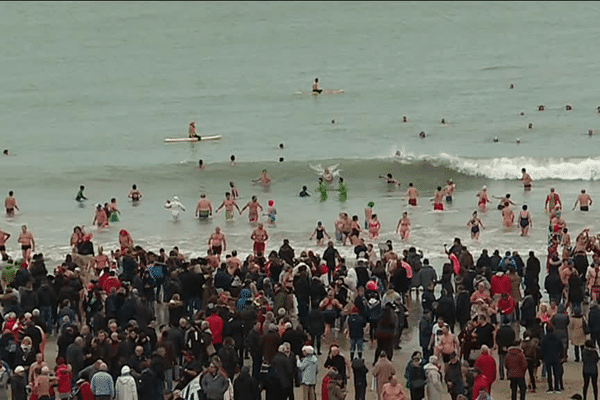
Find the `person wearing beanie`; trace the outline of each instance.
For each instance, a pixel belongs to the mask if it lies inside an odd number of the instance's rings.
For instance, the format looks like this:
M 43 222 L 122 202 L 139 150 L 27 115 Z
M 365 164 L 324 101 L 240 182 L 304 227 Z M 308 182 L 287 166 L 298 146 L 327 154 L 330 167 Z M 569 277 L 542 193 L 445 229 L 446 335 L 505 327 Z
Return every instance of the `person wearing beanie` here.
M 118 377 L 115 386 L 115 400 L 138 400 L 137 388 L 135 380 L 131 374 L 131 370 L 129 366 L 125 365 L 121 369 L 121 376 Z
M 298 355 L 296 361 L 297 367 L 301 375 L 301 384 L 303 395 L 303 400 L 316 400 L 316 394 L 315 390 L 317 377 L 318 365 L 318 360 L 314 353 L 314 347 L 306 345 L 302 349 L 303 356 L 301 359 Z

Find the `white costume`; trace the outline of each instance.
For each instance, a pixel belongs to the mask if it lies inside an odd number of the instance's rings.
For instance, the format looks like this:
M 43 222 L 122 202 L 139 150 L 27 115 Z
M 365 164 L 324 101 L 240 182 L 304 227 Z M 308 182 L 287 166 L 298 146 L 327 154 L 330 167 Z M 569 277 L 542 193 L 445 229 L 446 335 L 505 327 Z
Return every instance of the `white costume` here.
M 165 209 L 170 209 L 174 218 L 177 219 L 180 213 L 180 211 L 186 211 L 184 206 L 179 202 L 179 200 L 178 196 L 173 196 L 173 200 L 169 201 L 164 205 Z

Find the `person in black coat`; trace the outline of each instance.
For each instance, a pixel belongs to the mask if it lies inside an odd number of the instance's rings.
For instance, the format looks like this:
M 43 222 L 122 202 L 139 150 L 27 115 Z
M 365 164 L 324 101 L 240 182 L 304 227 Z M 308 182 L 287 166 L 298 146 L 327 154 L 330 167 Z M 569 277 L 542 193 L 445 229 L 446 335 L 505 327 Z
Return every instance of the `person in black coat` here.
M 505 377 L 505 371 L 504 360 L 510 346 L 513 346 L 515 341 L 515 332 L 509 321 L 507 317 L 503 317 L 502 324 L 498 330 L 495 337 L 496 344 L 498 348 L 499 362 L 498 361 L 499 372 L 499 376 L 502 381 Z
M 152 368 L 147 368 L 142 371 L 140 379 L 140 383 L 138 387 L 138 393 L 139 399 L 150 400 L 163 400 L 163 380 L 160 379 Z
M 449 326 L 452 333 L 454 333 L 455 317 L 456 319 L 455 306 L 454 299 L 451 293 L 448 292 L 443 288 L 441 295 L 437 302 L 438 303 L 435 314 L 437 320 L 437 317 L 442 317 Z
M 218 354 L 221 360 L 223 369 L 226 371 L 227 375 L 232 380 L 238 367 L 239 367 L 240 363 L 237 353 L 234 347 L 234 340 L 230 337 L 226 337 L 223 341 L 223 345 Z
M 275 354 L 271 363 L 272 366 L 276 372 L 281 390 L 279 398 L 282 400 L 294 399 L 293 391 L 294 389 L 295 368 L 291 358 L 285 354 L 285 345 L 280 345 L 278 353 Z
M 254 377 L 250 376 L 249 367 L 245 366 L 241 368 L 240 373 L 233 383 L 234 395 L 234 400 L 260 400 L 260 392 L 257 380 Z
M 325 324 L 323 314 L 319 307 L 314 307 L 311 311 L 309 315 L 310 317 L 309 332 L 311 336 L 311 341 L 317 352 L 317 355 L 321 355 L 321 339 L 325 328 Z
M 546 366 L 548 385 L 548 392 L 551 391 L 560 392 L 560 383 L 562 379 L 561 373 L 562 369 L 560 364 L 563 357 L 564 350 L 562 342 L 555 334 L 552 325 L 547 325 L 547 332 L 541 342 L 541 346 L 540 351 L 542 355 L 542 358 Z
M 559 275 L 557 268 L 550 267 L 548 276 L 546 276 L 544 286 L 549 295 L 550 301 L 555 301 L 558 305 L 561 301 L 561 298 L 563 289 L 563 285 Z
M 470 318 L 470 310 L 471 306 L 470 301 L 470 293 L 465 289 L 461 285 L 457 289 L 458 293 L 456 297 L 456 320 L 459 324 L 461 332 L 466 326 L 466 325 Z
M 355 400 L 366 400 L 367 378 L 368 370 L 363 359 L 359 355 L 359 358 L 353 359 L 351 364 L 352 366 L 354 381 L 355 396 Z

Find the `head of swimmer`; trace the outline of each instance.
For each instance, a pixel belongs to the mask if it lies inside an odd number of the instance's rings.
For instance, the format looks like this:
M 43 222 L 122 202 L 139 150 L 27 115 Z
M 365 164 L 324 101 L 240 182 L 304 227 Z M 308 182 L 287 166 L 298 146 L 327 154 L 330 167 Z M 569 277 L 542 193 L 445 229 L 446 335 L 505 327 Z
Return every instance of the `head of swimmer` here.
M 230 192 L 227 192 L 225 193 L 226 199 L 230 199 L 231 195 Z

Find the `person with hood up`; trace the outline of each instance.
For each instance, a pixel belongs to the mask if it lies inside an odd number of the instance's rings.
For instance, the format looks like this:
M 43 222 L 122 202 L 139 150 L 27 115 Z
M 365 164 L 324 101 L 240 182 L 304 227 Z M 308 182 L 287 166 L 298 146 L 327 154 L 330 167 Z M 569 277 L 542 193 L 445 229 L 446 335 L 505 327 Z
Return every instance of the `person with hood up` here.
M 511 399 L 516 400 L 517 396 L 517 387 L 520 391 L 520 400 L 525 400 L 526 394 L 525 374 L 527 370 L 527 362 L 518 342 L 513 346 L 509 347 L 508 351 L 504 359 L 504 365 L 506 368 L 507 376 L 510 381 L 511 393 Z
M 437 356 L 431 356 L 428 363 L 424 366 L 427 382 L 425 387 L 427 398 L 429 400 L 442 400 L 442 371 L 441 373 L 439 362 Z
M 137 389 L 135 380 L 131 374 L 131 370 L 129 366 L 125 365 L 121 369 L 121 376 L 118 377 L 115 384 L 115 400 L 138 400 Z
M 233 383 L 234 395 L 234 400 L 260 400 L 260 390 L 256 379 L 250 376 L 250 370 L 248 366 L 242 366 L 240 373 Z
M 173 196 L 173 200 L 167 200 L 164 206 L 165 209 L 171 210 L 172 214 L 174 220 L 177 220 L 181 211 L 186 211 L 185 207 L 183 205 L 179 200 L 179 196 Z

